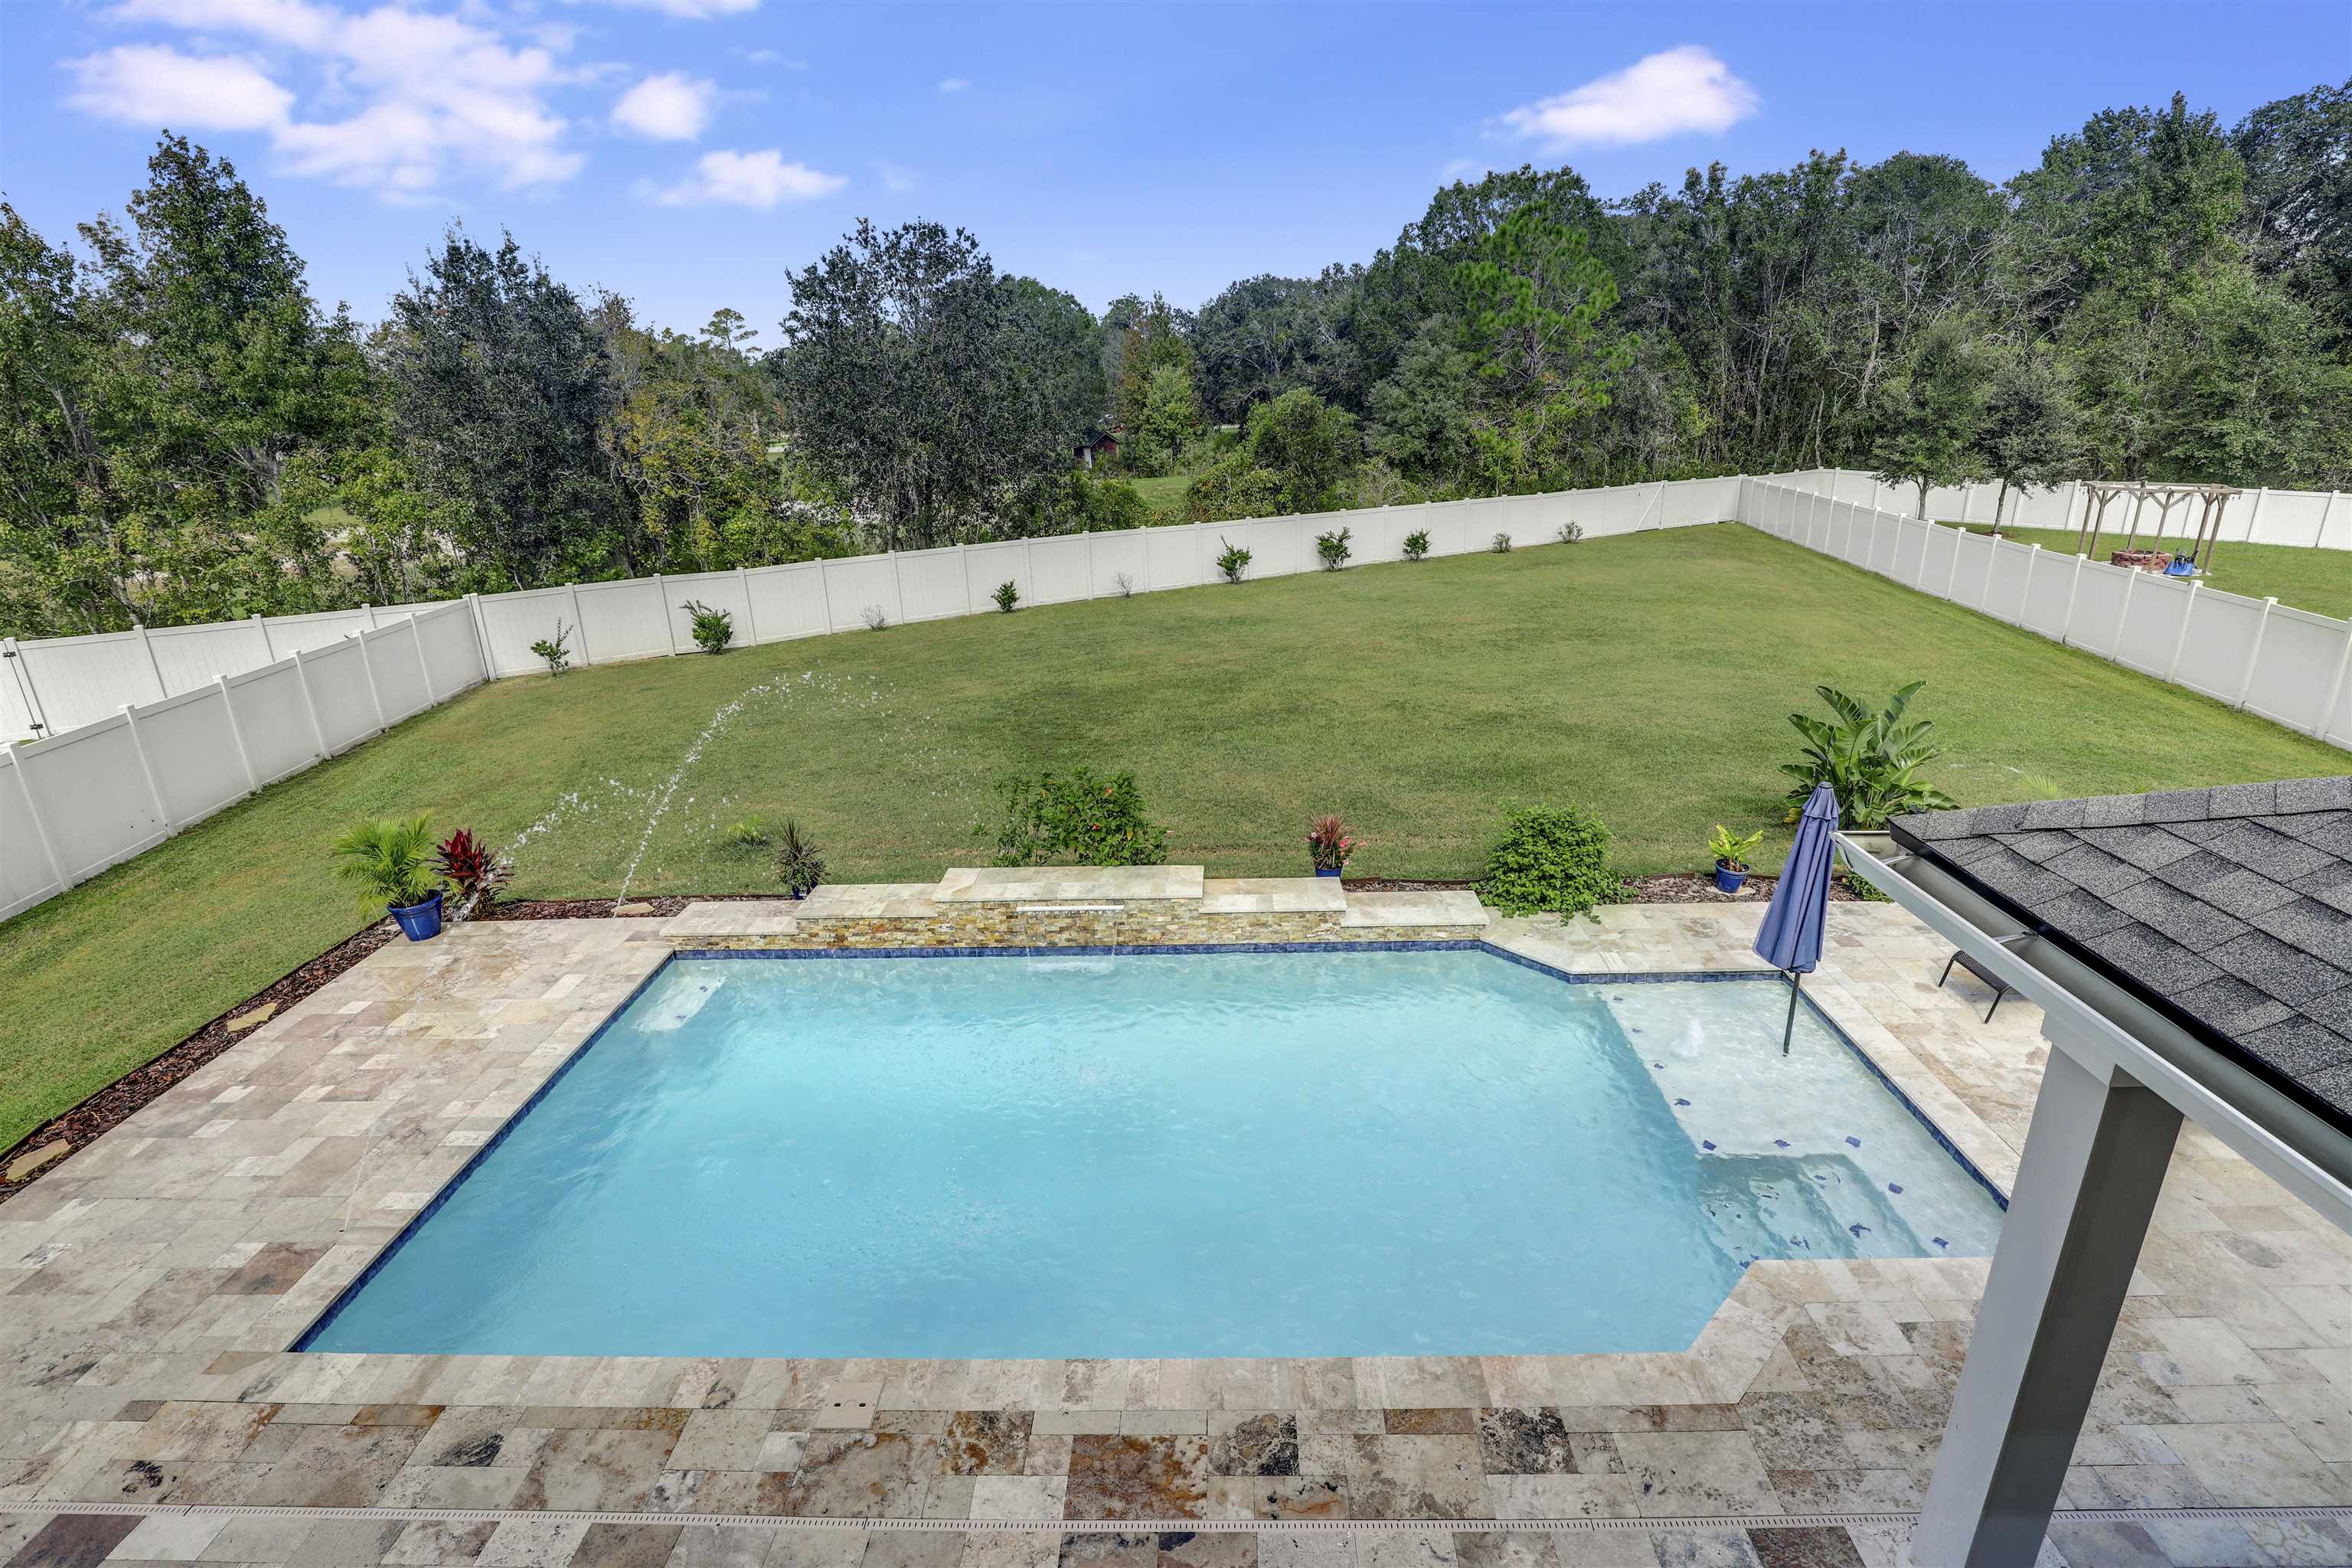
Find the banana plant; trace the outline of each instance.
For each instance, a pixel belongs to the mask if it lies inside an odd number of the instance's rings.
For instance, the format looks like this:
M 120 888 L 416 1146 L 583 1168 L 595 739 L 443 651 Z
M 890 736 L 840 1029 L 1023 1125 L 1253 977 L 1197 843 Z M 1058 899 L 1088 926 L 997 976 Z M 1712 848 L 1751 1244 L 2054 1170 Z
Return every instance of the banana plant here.
M 1828 686 L 1816 687 L 1817 694 L 1836 716 L 1835 723 L 1795 712 L 1789 719 L 1806 742 L 1803 762 L 1783 764 L 1780 771 L 1800 782 L 1786 795 L 1792 821 L 1815 786 L 1827 782 L 1837 796 L 1844 826 L 1869 830 L 1884 826 L 1890 816 L 1953 807 L 1957 802 L 1918 775 L 1919 770 L 1944 752 L 1928 739 L 1933 721 L 1904 719 L 1910 701 L 1926 682 L 1916 681 L 1895 691 L 1884 709 L 1874 712 L 1864 703 Z

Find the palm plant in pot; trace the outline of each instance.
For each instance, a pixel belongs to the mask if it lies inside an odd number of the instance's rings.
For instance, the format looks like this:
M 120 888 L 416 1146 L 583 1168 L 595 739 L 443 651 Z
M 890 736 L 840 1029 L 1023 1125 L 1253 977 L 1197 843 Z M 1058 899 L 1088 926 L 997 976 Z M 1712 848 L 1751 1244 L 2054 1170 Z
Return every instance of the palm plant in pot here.
M 364 821 L 353 825 L 333 843 L 338 874 L 362 886 L 361 907 L 372 916 L 380 900 L 411 941 L 424 941 L 437 934 L 441 928 L 441 874 L 436 864 L 436 847 L 427 831 L 428 816 L 421 813 L 414 817 Z
M 1312 819 L 1307 839 L 1312 858 L 1316 877 L 1342 877 L 1346 863 L 1354 851 L 1363 846 L 1366 841 L 1352 836 L 1341 817 L 1334 814 L 1318 816 Z
M 1761 829 L 1744 837 L 1734 836 L 1724 825 L 1717 824 L 1708 844 L 1708 850 L 1714 859 L 1714 878 L 1717 889 L 1726 893 L 1737 893 L 1752 870 L 1746 858 L 1760 843 L 1764 836 Z

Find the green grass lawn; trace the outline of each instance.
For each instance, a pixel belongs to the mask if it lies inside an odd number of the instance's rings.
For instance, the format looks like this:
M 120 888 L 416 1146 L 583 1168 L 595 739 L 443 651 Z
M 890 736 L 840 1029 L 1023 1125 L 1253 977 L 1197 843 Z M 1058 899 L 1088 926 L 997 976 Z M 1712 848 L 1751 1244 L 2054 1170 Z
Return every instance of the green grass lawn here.
M 772 886 L 763 855 L 730 847 L 723 829 L 742 817 L 795 816 L 823 843 L 834 879 L 920 880 L 987 858 L 992 783 L 1013 769 L 1081 763 L 1136 772 L 1173 859 L 1227 875 L 1303 875 L 1307 816 L 1339 810 L 1370 839 L 1353 865 L 1364 875 L 1475 875 L 1504 801 L 1586 802 L 1614 828 L 1627 871 L 1701 868 L 1710 826 L 1771 826 L 1762 865 L 1785 852 L 1777 764 L 1797 750 L 1785 717 L 1824 682 L 1875 698 L 1915 678 L 1950 751 L 1934 776 L 1965 804 L 2021 797 L 2039 775 L 2068 794 L 2144 790 L 2344 772 L 2342 752 L 1735 524 L 1041 608 L 501 682 L 461 697 L 0 926 L 0 1148 L 357 928 L 349 889 L 330 876 L 325 846 L 353 817 L 431 808 L 443 830 L 467 825 L 515 849 L 519 896 L 582 896 L 635 892 L 756 890 Z M 699 738 L 699 763 L 663 792 Z
M 2223 542 L 2214 545 L 2208 585 L 2253 598 L 2276 597 L 2281 604 L 2339 618 L 2352 617 L 2352 552 L 2286 545 L 2269 545 Z M 2074 530 L 2002 529 L 2005 536 L 2072 555 L 2082 537 Z M 2155 542 L 2143 536 L 2137 547 L 2187 553 L 2192 541 L 2186 537 L 2168 537 Z M 2124 547 L 2125 535 L 2116 530 L 2102 531 L 2095 560 L 2105 561 L 2114 551 Z M 1990 532 L 1990 525 L 1969 524 L 1970 531 Z

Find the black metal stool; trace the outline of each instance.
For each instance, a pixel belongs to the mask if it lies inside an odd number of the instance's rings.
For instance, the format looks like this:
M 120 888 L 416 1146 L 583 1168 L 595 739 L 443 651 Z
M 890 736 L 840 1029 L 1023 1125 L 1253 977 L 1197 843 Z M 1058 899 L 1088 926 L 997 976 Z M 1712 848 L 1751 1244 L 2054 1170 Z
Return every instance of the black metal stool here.
M 1956 950 L 1938 982 L 1939 989 L 1943 986 L 1956 963 L 1993 988 L 1993 999 L 1983 1021 L 1989 1024 L 2002 999 L 2013 989 L 2004 981 L 1975 963 L 1963 952 Z

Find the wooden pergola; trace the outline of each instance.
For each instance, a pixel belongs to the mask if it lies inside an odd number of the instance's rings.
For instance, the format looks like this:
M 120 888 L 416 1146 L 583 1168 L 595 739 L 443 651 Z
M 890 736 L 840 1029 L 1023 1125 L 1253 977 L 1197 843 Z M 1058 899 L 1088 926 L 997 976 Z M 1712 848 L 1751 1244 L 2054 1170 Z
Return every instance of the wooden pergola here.
M 2150 537 L 2160 540 L 2170 530 L 2170 514 L 2177 506 L 2184 509 L 2184 524 L 2193 517 L 2196 526 L 2189 558 L 2198 573 L 2207 573 L 2229 500 L 2242 492 L 2226 485 L 2095 479 L 2081 482 L 2087 498 L 2084 521 L 2078 531 L 2077 552 L 2095 557 L 2105 512 L 2112 502 L 2127 498 L 2132 500 L 2124 549 L 2134 549 L 2146 506 L 2153 500 L 2159 509 Z

